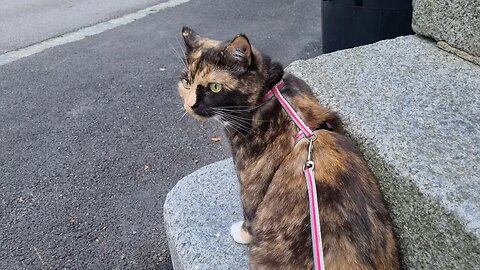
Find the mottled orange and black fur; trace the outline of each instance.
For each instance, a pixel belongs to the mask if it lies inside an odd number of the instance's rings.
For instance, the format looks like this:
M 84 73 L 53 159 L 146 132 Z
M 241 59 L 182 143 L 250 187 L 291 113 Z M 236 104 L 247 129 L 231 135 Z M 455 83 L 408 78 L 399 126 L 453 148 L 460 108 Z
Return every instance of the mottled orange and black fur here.
M 235 166 L 241 186 L 241 195 L 244 215 L 243 234 L 249 243 L 250 269 L 313 269 L 308 203 L 304 174 L 302 169 L 307 157 L 306 141 L 294 144 L 293 136 L 298 130 L 275 98 L 263 104 L 261 99 L 269 89 L 283 78 L 285 82 L 282 92 L 308 126 L 314 127 L 327 120 L 332 126 L 332 130 L 317 130 L 314 148 L 315 175 L 317 186 L 326 270 L 383 269 L 399 269 L 395 237 L 377 184 L 365 162 L 356 151 L 351 141 L 343 133 L 341 122 L 336 114 L 321 106 L 306 83 L 292 75 L 284 73 L 283 67 L 252 47 L 245 35 L 240 35 L 228 42 L 222 42 L 199 36 L 191 29 L 184 27 L 182 33 L 186 47 L 186 69 L 182 75 L 179 90 L 186 110 L 195 117 L 202 120 L 212 117 L 222 122 L 231 145 Z M 214 92 L 208 87 L 212 82 L 222 86 L 220 91 Z

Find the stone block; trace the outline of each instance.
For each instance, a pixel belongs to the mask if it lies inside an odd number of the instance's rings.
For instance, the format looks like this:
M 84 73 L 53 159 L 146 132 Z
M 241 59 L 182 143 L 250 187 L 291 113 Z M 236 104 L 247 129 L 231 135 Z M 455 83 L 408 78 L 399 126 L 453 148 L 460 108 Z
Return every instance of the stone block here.
M 476 0 L 413 0 L 413 17 L 412 26 L 414 31 L 418 34 L 433 38 L 437 41 L 441 41 L 445 42 L 453 48 L 463 51 L 471 55 L 468 59 L 479 64 L 480 60 L 480 1 Z M 450 51 L 456 53 L 453 49 Z
M 404 269 L 478 269 L 480 262 L 480 174 L 478 169 L 480 162 L 480 67 L 437 48 L 434 42 L 415 36 L 407 36 L 380 42 L 370 45 L 323 55 L 316 58 L 292 63 L 288 68 L 292 73 L 304 79 L 314 90 L 321 103 L 334 110 L 338 110 L 345 123 L 346 131 L 355 141 L 378 179 L 395 225 L 403 258 Z
M 230 235 L 230 225 L 243 218 L 240 200 L 239 185 L 233 168 L 232 159 L 228 159 L 204 167 L 180 180 L 177 184 L 168 194 L 164 206 L 164 213 L 165 227 L 173 264 L 175 270 L 200 270 L 233 269 L 237 270 L 248 269 L 247 246 L 236 244 Z

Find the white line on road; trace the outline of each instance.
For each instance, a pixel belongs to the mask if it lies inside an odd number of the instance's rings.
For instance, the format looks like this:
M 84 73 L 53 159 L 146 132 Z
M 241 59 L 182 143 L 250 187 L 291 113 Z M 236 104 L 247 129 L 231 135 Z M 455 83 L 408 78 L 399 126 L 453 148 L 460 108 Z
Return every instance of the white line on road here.
M 148 15 L 160 12 L 162 10 L 182 4 L 192 0 L 169 0 L 169 1 L 152 6 L 130 14 L 91 26 L 79 29 L 79 30 L 61 35 L 26 47 L 5 53 L 0 55 L 0 66 L 10 63 L 14 61 L 43 51 L 56 46 L 65 44 L 81 40 L 86 37 L 95 35 L 135 21 Z

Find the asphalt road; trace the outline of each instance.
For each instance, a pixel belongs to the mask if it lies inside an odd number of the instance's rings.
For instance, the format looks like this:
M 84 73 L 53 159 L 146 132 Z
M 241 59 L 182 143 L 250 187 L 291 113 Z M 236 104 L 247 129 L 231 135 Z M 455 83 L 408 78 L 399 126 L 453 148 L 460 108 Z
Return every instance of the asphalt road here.
M 162 207 L 166 194 L 180 178 L 201 167 L 229 156 L 228 146 L 216 122 L 199 123 L 187 117 L 179 122 L 181 103 L 175 90 L 181 64 L 172 47 L 180 50 L 177 41 L 181 27 L 187 25 L 204 34 L 221 39 L 229 39 L 241 32 L 246 33 L 254 45 L 285 64 L 295 60 L 313 57 L 321 53 L 320 1 L 316 0 L 289 1 L 285 0 L 247 1 L 223 0 L 193 0 L 129 24 L 80 41 L 56 47 L 0 67 L 0 269 L 172 269 L 163 227 Z M 224 139 L 216 144 L 210 140 L 219 135 Z
M 0 3 L 0 54 L 5 52 L 24 47 L 67 32 L 103 21 L 114 18 L 120 15 L 138 10 L 167 0 L 99 0 L 2 0 Z

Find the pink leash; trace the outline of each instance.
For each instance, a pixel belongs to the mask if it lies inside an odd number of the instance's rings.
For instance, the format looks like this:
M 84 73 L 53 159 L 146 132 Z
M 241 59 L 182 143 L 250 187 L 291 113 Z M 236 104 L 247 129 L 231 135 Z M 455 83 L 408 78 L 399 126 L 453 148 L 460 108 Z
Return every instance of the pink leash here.
M 314 175 L 314 163 L 312 159 L 313 144 L 316 139 L 316 137 L 312 130 L 303 122 L 299 116 L 281 93 L 280 90 L 284 85 L 283 78 L 279 83 L 274 86 L 264 97 L 262 101 L 266 101 L 275 96 L 289 116 L 300 130 L 299 134 L 295 137 L 295 141 L 305 138 L 309 142 L 308 149 L 307 161 L 304 166 L 304 172 L 306 180 L 309 200 L 310 219 L 312 238 L 312 243 L 314 259 L 314 270 L 325 270 L 322 245 L 319 211 L 317 197 L 316 185 Z

